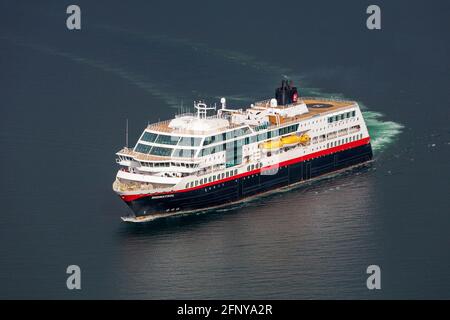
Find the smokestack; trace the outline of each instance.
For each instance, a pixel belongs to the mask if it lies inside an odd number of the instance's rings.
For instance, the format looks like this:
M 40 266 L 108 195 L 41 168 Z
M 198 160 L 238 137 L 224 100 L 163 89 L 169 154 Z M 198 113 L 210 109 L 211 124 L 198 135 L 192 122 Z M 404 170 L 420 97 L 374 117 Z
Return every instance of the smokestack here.
M 286 105 L 297 102 L 298 96 L 298 92 L 296 87 L 293 87 L 293 83 L 292 80 L 285 80 L 283 79 L 281 83 L 281 87 L 277 88 L 275 93 L 275 97 L 278 105 Z

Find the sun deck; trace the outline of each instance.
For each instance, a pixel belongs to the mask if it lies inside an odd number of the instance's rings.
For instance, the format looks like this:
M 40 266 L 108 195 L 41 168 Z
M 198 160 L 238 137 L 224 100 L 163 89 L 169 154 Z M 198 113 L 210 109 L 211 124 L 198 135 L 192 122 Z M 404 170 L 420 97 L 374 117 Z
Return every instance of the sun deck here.
M 307 106 L 309 112 L 307 113 L 301 114 L 294 117 L 288 118 L 290 122 L 299 120 L 304 119 L 312 118 L 322 114 L 326 114 L 335 112 L 341 110 L 346 109 L 356 104 L 356 101 L 335 100 L 324 98 L 313 98 L 307 97 L 309 98 L 304 98 L 298 103 L 304 102 Z M 285 108 L 288 106 L 279 106 L 279 108 Z
M 279 109 L 283 109 L 288 108 L 293 105 L 297 105 L 304 102 L 308 107 L 309 111 L 315 114 L 319 113 L 332 112 L 338 109 L 342 108 L 349 107 L 355 104 L 355 101 L 349 101 L 345 100 L 324 98 L 316 97 L 304 97 L 298 100 L 298 102 L 293 104 L 287 105 L 280 105 L 272 108 Z M 262 101 L 258 102 L 257 101 L 251 109 L 257 110 L 271 108 L 270 104 L 270 99 Z M 318 105 L 318 107 L 314 109 L 313 105 Z M 308 114 L 303 115 L 307 116 Z

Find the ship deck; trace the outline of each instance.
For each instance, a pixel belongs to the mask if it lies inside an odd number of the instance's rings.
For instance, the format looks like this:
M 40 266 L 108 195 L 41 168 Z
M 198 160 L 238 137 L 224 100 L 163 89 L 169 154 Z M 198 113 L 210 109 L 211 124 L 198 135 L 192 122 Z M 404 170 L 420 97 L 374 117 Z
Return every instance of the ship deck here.
M 324 98 L 304 98 L 300 100 L 306 104 L 309 112 L 292 117 L 286 117 L 284 121 L 281 124 L 268 126 L 270 128 L 274 128 L 285 125 L 289 123 L 294 123 L 299 121 L 317 117 L 317 116 L 335 112 L 340 110 L 344 110 L 349 108 L 355 105 L 356 103 L 355 101 L 335 100 Z M 287 106 L 280 106 L 281 109 Z
M 339 110 L 348 108 L 356 104 L 356 102 L 344 100 L 313 97 L 303 97 L 297 104 L 303 102 L 307 105 L 309 112 L 293 117 L 286 117 L 282 123 L 278 125 L 272 125 L 268 128 L 273 128 L 290 123 L 315 117 L 319 115 L 335 112 Z M 194 136 L 199 135 L 199 131 L 174 129 L 169 127 L 170 120 L 165 120 L 157 123 L 149 124 L 146 129 L 164 133 L 179 133 L 192 135 Z M 270 99 L 254 103 L 252 109 L 256 110 L 265 109 L 270 107 Z M 230 123 L 225 129 L 230 129 L 245 126 L 242 124 Z M 276 108 L 283 109 L 292 105 L 286 106 L 279 106 Z

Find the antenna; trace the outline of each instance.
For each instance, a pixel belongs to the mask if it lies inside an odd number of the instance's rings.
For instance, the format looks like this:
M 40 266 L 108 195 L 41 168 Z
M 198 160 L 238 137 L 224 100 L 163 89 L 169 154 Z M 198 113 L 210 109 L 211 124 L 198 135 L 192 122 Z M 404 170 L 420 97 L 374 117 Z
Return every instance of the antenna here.
M 210 110 L 216 110 L 216 106 L 213 107 L 211 106 L 208 107 L 206 103 L 200 101 L 198 102 L 194 101 L 194 106 L 197 110 L 197 118 L 201 119 L 202 118 L 207 118 L 207 111 Z
M 126 146 L 128 149 L 128 117 L 126 120 Z

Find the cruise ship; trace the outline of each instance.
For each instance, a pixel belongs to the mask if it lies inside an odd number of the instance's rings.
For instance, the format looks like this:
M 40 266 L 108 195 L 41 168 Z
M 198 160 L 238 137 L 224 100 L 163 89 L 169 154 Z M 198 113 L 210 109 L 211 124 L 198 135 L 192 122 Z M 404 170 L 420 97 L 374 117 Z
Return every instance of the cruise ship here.
M 221 98 L 220 105 L 209 105 L 200 101 L 194 102 L 195 112 L 176 115 L 174 119 L 147 125 L 133 149 L 126 147 L 117 152 L 116 162 L 120 166 L 112 188 L 132 210 L 128 216 L 122 217 L 123 221 L 140 222 L 164 216 L 225 206 L 254 196 L 294 185 L 330 173 L 367 162 L 373 158 L 369 134 L 359 106 L 355 101 L 349 101 L 312 97 L 300 97 L 297 89 L 291 81 L 283 80 L 272 99 L 256 102 L 244 109 L 228 108 L 225 98 Z

